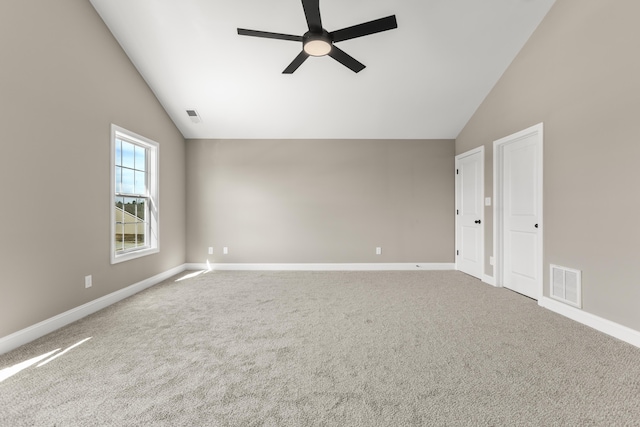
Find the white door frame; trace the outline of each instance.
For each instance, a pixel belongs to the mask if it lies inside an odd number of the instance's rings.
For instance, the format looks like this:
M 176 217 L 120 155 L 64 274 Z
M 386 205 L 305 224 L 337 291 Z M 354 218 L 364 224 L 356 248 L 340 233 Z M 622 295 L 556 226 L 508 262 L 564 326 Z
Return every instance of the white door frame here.
M 456 175 L 459 166 L 459 159 L 471 155 L 480 153 L 480 164 L 481 172 L 479 176 L 479 184 L 480 193 L 479 197 L 482 202 L 482 207 L 480 211 L 480 218 L 481 222 L 480 233 L 480 252 L 479 257 L 481 261 L 481 274 L 480 279 L 484 281 L 485 273 L 485 236 L 484 195 L 485 193 L 484 180 L 485 148 L 484 145 L 455 156 L 455 161 Z M 458 220 L 459 215 L 457 214 L 460 207 L 458 206 L 459 190 L 459 178 L 456 176 L 455 181 L 455 237 L 455 250 L 458 250 L 459 237 Z M 454 253 L 455 265 L 455 269 L 458 270 L 458 258 L 457 253 Z
M 504 241 L 503 231 L 504 225 L 504 217 L 503 204 L 504 196 L 503 192 L 504 184 L 503 170 L 504 162 L 504 147 L 509 143 L 531 136 L 536 136 L 538 148 L 537 153 L 538 157 L 537 161 L 538 169 L 537 173 L 538 179 L 538 210 L 539 226 L 541 230 L 538 234 L 538 257 L 539 261 L 538 282 L 538 299 L 539 303 L 543 296 L 543 272 L 544 268 L 543 255 L 543 232 L 544 228 L 543 219 L 543 122 L 495 141 L 493 145 L 493 187 L 494 199 L 493 222 L 494 271 L 495 286 L 503 287 L 503 275 L 504 255 L 503 251 Z

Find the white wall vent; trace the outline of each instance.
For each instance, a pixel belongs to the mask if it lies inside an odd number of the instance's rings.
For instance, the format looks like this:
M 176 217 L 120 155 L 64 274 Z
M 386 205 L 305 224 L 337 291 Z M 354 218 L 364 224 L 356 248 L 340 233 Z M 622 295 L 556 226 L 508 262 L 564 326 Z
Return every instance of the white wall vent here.
M 581 271 L 551 264 L 550 267 L 550 296 L 555 299 L 576 307 L 581 308 Z

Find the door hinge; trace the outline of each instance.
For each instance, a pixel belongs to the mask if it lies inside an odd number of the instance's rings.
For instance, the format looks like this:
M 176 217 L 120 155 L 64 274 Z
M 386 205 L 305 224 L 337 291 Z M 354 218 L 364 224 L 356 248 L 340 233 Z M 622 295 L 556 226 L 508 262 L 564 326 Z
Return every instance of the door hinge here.
M 459 210 L 456 210 L 456 215 L 459 215 Z
M 456 175 L 460 174 L 459 173 L 459 169 L 456 169 Z
M 456 250 L 456 255 L 459 256 L 459 250 Z

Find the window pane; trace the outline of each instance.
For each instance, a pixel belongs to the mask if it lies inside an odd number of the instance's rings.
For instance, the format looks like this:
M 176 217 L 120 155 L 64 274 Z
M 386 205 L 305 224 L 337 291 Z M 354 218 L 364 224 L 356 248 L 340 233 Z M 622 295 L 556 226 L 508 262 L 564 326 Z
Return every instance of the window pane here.
M 115 149 L 115 164 L 117 165 L 121 165 L 122 163 L 122 156 L 121 147 L 122 141 L 118 139 L 116 139 L 115 144 L 116 148 Z
M 123 209 L 125 213 L 124 222 L 135 222 L 136 208 L 136 199 L 129 197 L 123 197 L 124 204 L 123 205 Z
M 122 166 L 130 168 L 134 168 L 135 164 L 134 157 L 134 150 L 135 146 L 133 144 L 123 141 L 122 141 Z
M 135 146 L 135 169 L 143 171 L 147 170 L 146 169 L 146 149 L 142 147 L 138 146 Z
M 117 166 L 116 165 L 115 172 L 115 191 L 119 193 L 122 192 L 122 183 L 121 185 L 122 179 L 122 171 L 121 167 Z
M 116 234 L 115 247 L 115 251 L 120 251 L 124 250 L 124 243 L 122 239 L 122 235 L 120 234 Z
M 122 211 L 124 203 L 124 198 L 122 197 L 116 197 L 115 200 L 115 206 L 121 211 Z M 121 219 L 118 219 L 117 215 L 116 217 L 116 221 L 121 221 Z M 116 213 L 118 212 L 116 209 Z
M 142 221 L 144 221 L 146 217 L 146 200 L 144 199 L 137 199 L 137 217 Z
M 144 246 L 145 244 L 145 228 L 146 224 L 142 222 L 136 224 L 136 246 Z
M 135 170 L 135 193 L 145 195 L 146 193 L 146 173 L 141 171 L 139 171 Z
M 134 181 L 134 171 L 129 169 L 122 169 L 122 179 L 121 192 L 124 193 L 130 193 L 128 194 L 134 193 L 135 188 Z
M 115 233 L 114 237 L 115 241 L 115 250 L 119 251 L 124 249 L 124 227 L 123 223 L 124 219 L 123 202 L 123 198 L 116 198 L 114 207 L 115 211 Z

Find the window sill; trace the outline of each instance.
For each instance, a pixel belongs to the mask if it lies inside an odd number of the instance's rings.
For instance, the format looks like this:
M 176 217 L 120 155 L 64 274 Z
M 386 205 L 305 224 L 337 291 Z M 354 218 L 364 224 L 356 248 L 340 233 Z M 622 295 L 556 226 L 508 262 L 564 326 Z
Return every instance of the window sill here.
M 111 264 L 115 264 L 126 261 L 139 258 L 159 252 L 159 248 L 155 247 L 144 249 L 129 252 L 117 255 L 112 252 L 111 260 Z

